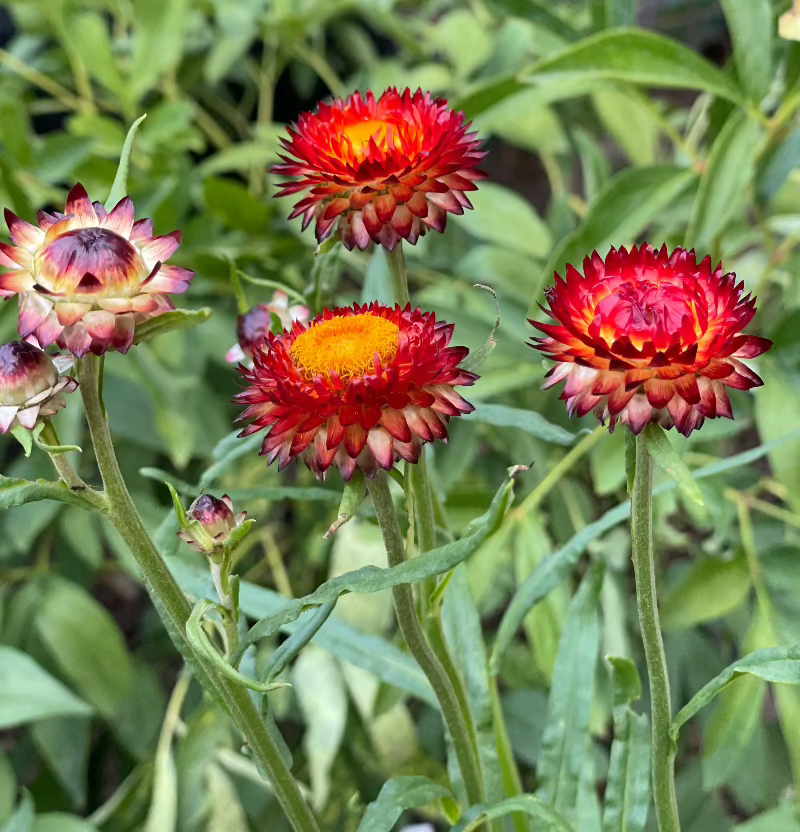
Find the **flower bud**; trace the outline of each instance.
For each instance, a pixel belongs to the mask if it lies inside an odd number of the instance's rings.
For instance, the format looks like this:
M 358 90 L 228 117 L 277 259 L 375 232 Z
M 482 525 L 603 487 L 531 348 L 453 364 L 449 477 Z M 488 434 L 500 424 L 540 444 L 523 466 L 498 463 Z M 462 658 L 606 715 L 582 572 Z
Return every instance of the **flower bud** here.
M 70 377 L 59 378 L 59 372 L 52 358 L 39 348 L 25 341 L 12 341 L 0 347 L 0 433 L 5 433 L 19 425 L 32 430 L 40 417 L 51 416 L 66 405 L 64 394 L 74 391 L 78 383 Z
M 178 535 L 198 551 L 209 553 L 222 548 L 228 541 L 232 533 L 243 524 L 246 518 L 246 511 L 234 515 L 232 502 L 229 496 L 225 495 L 220 499 L 208 494 L 201 494 L 190 506 L 187 513 L 189 525 Z
M 278 317 L 284 329 L 290 329 L 293 321 L 298 320 L 303 323 L 309 319 L 310 311 L 308 307 L 300 305 L 289 306 L 287 293 L 277 290 L 269 303 L 260 304 L 237 318 L 237 335 L 238 343 L 231 348 L 226 356 L 229 363 L 236 363 L 248 359 L 252 359 L 254 345 L 264 340 L 271 327 L 272 315 Z

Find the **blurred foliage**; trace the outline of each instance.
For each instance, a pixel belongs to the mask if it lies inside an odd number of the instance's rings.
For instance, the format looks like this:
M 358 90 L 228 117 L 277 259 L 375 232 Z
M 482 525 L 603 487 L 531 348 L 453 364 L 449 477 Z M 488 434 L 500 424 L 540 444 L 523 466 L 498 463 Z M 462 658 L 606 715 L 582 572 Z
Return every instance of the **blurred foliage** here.
M 452 425 L 451 447 L 435 448 L 432 473 L 450 527 L 457 530 L 485 510 L 509 464 L 536 462 L 500 532 L 459 568 L 445 595 L 445 628 L 468 680 L 473 709 L 492 731 L 492 708 L 502 708 L 524 789 L 551 798 L 581 832 L 618 829 L 608 769 L 635 778 L 642 734 L 636 693 L 614 690 L 642 664 L 624 513 L 612 512 L 625 497 L 624 436 L 602 434 L 583 458 L 537 489 L 580 437 L 556 396 L 538 391 L 545 367 L 525 343 L 544 286 L 565 262 L 636 241 L 694 246 L 720 260 L 760 297 L 755 330 L 776 342 L 758 364 L 766 385 L 752 396 L 734 394 L 735 422 L 709 422 L 689 439 L 669 437 L 690 468 L 713 466 L 700 481 L 704 507 L 669 489 L 656 500 L 656 529 L 664 623 L 676 708 L 683 705 L 722 668 L 747 651 L 800 641 L 800 289 L 800 45 L 776 39 L 776 19 L 789 2 L 586 0 L 13 0 L 0 6 L 0 202 L 29 220 L 38 207 L 59 208 L 75 180 L 101 201 L 109 191 L 128 124 L 144 111 L 128 183 L 139 216 L 153 216 L 158 233 L 184 229 L 177 262 L 199 272 L 183 305 L 213 309 L 211 321 L 108 357 L 105 396 L 124 473 L 142 514 L 187 593 L 208 596 L 206 568 L 177 538 L 161 470 L 189 496 L 205 485 L 229 494 L 259 522 L 239 552 L 243 611 L 253 620 L 276 610 L 283 595 L 305 595 L 330 576 L 386 560 L 367 506 L 329 541 L 321 535 L 335 518 L 342 485 L 335 474 L 319 488 L 304 468 L 268 469 L 249 443 L 230 438 L 236 375 L 223 357 L 236 336 L 232 270 L 243 272 L 249 304 L 272 296 L 257 280 L 278 282 L 319 310 L 326 304 L 389 297 L 384 254 L 335 253 L 313 260 L 313 239 L 285 220 L 290 207 L 269 197 L 276 187 L 266 174 L 285 123 L 328 94 L 391 85 L 427 88 L 465 109 L 487 141 L 489 181 L 474 195 L 475 210 L 406 250 L 414 299 L 456 325 L 456 342 L 479 348 L 494 322 L 494 304 L 471 284 L 491 284 L 501 300 L 499 340 L 470 399 L 492 406 Z M 75 507 L 41 501 L 3 514 L 0 551 L 0 827 L 13 832 L 286 830 L 286 821 L 221 712 L 184 677 L 125 548 L 104 521 Z M 386 592 L 346 596 L 286 676 L 294 686 L 270 695 L 270 707 L 325 830 L 355 830 L 368 802 L 373 816 L 445 822 L 446 747 L 430 690 L 396 635 Z M 685 832 L 788 832 L 800 828 L 791 805 L 800 782 L 800 693 L 748 672 L 681 732 L 678 783 Z M 529 611 L 499 664 L 499 701 L 491 702 L 484 658 L 515 589 L 556 550 L 570 554 L 548 593 Z M 25 458 L 10 437 L 1 443 L 5 476 L 53 476 L 42 453 Z M 88 447 L 75 398 L 56 419 L 61 440 Z M 13 302 L 0 308 L 0 336 L 11 339 L 17 323 Z M 244 661 L 262 666 L 279 641 L 272 637 Z M 72 455 L 85 477 L 94 478 L 91 454 Z M 762 454 L 735 456 L 770 441 Z M 489 797 L 504 797 L 499 779 Z

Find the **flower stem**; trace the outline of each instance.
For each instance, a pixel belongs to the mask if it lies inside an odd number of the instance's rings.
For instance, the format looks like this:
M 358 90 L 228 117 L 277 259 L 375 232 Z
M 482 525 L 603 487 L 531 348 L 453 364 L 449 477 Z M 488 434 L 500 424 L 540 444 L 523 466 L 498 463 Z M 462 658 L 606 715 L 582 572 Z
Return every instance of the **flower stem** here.
M 669 683 L 665 653 L 661 633 L 657 601 L 652 531 L 652 485 L 653 463 L 643 434 L 635 437 L 635 472 L 632 495 L 632 550 L 640 628 L 643 640 L 650 687 L 652 734 L 652 775 L 653 795 L 659 832 L 680 832 L 680 826 L 674 782 L 674 750 L 670 735 L 671 709 Z
M 426 638 L 418 618 L 411 586 L 406 583 L 392 588 L 398 624 L 411 653 L 427 677 L 439 702 L 444 720 L 450 735 L 462 775 L 469 804 L 473 805 L 484 802 L 485 796 L 480 767 L 470 736 L 467 719 L 460 706 L 450 678 Z M 405 547 L 389 488 L 387 475 L 380 470 L 374 480 L 367 480 L 367 484 L 382 533 L 390 567 L 401 564 L 405 559 Z
M 391 287 L 393 295 L 397 304 L 404 308 L 410 302 L 404 253 L 402 246 L 402 242 L 399 242 L 392 251 L 384 250 L 387 262 Z
M 178 634 L 185 643 L 186 652 L 192 652 L 186 639 L 185 628 L 191 611 L 189 603 L 147 533 L 126 486 L 115 455 L 108 422 L 99 398 L 98 385 L 98 363 L 96 357 L 88 356 L 77 361 L 77 373 L 97 462 L 104 483 L 108 517 L 130 550 L 143 574 L 148 591 L 157 598 L 171 631 Z M 246 689 L 221 675 L 196 653 L 196 661 L 202 665 L 218 695 L 225 703 L 234 722 L 244 736 L 256 759 L 272 784 L 276 795 L 295 832 L 319 832 L 319 828 L 298 787 Z

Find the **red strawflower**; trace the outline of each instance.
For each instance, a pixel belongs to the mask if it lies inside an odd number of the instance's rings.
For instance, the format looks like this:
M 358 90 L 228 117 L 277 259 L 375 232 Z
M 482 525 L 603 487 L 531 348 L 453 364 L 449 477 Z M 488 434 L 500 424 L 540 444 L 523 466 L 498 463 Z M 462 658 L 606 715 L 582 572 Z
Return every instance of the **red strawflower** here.
M 285 183 L 277 197 L 309 191 L 296 205 L 289 219 L 303 216 L 303 231 L 315 219 L 317 241 L 323 241 L 337 229 L 346 248 L 365 249 L 373 240 L 391 251 L 402 238 L 414 245 L 429 227 L 441 232 L 445 227 L 447 213 L 463 214 L 464 208 L 473 208 L 465 193 L 478 188 L 473 182 L 486 176 L 475 167 L 486 156 L 463 114 L 450 109 L 444 99 L 433 98 L 429 92 L 389 89 L 376 100 L 371 90 L 364 98 L 357 91 L 347 98 L 319 104 L 316 112 L 303 114 L 288 130 L 290 138 L 281 140 L 289 155 L 280 157 L 285 162 L 271 168 L 273 173 L 299 178 Z
M 184 292 L 194 275 L 192 271 L 165 263 L 181 244 L 182 235 L 178 230 L 164 236 L 153 236 L 153 223 L 148 218 L 134 222 L 134 207 L 130 197 L 125 197 L 108 213 L 99 202 L 92 203 L 82 185 L 76 184 L 68 196 L 65 214 L 39 211 L 39 226 L 30 225 L 6 209 L 5 216 L 15 246 L 0 243 L 0 267 L 10 271 L 0 275 L 0 297 L 19 296 L 20 310 L 18 329 L 23 338 L 34 336 L 43 348 L 55 343 L 79 357 L 89 352 L 101 354 L 111 348 L 126 353 L 133 342 L 136 324 L 175 308 L 167 294 Z
M 472 385 L 478 376 L 458 367 L 468 352 L 465 347 L 449 347 L 454 326 L 436 320 L 434 313 L 374 304 L 327 310 L 307 325 L 297 321 L 283 335 L 267 334 L 266 340 L 254 346 L 254 368 L 239 367 L 250 386 L 235 399 L 248 406 L 239 420 L 254 420 L 240 435 L 246 436 L 263 429 L 269 429 L 261 451 L 270 464 L 278 458 L 282 470 L 295 456 L 300 456 L 321 481 L 331 464 L 349 481 L 357 467 L 372 478 L 379 468 L 390 470 L 398 457 L 415 463 L 425 442 L 446 441 L 448 419 L 474 410 L 453 388 L 458 385 Z
M 534 339 L 534 346 L 559 363 L 549 371 L 545 389 L 567 379 L 561 398 L 566 400 L 569 414 L 582 416 L 593 410 L 603 424 L 608 418 L 611 431 L 619 421 L 637 434 L 652 420 L 667 428 L 674 426 L 686 436 L 702 425 L 705 418 L 734 417 L 725 387 L 747 390 L 764 383 L 741 359 L 751 359 L 769 350 L 773 342 L 759 336 L 739 334 L 755 316 L 755 298 L 743 295 L 743 283 L 736 283 L 735 273 L 724 273 L 721 264 L 714 270 L 709 256 L 697 264 L 695 252 L 677 248 L 671 254 L 644 244 L 629 250 L 612 248 L 605 261 L 596 252 L 585 259 L 583 275 L 569 264 L 565 281 L 557 274 L 555 284 L 546 291 L 550 314 L 559 324 L 530 323 L 548 337 Z

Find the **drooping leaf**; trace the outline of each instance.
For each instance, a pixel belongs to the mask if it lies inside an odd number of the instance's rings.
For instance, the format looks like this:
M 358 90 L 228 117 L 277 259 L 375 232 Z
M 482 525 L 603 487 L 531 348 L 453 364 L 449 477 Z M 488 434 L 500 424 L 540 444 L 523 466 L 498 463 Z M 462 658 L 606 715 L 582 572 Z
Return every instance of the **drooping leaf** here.
M 48 673 L 26 654 L 13 647 L 0 645 L 0 716 L 0 728 L 4 729 L 54 717 L 84 717 L 92 714 L 91 706 L 79 698 L 60 682 Z
M 400 776 L 388 780 L 382 787 L 377 799 L 368 805 L 366 812 L 359 825 L 357 832 L 391 832 L 403 812 L 407 810 L 424 806 L 443 798 L 451 797 L 449 790 L 444 786 L 434 782 L 425 776 Z
M 593 562 L 569 606 L 560 644 L 552 685 L 549 695 L 547 717 L 537 764 L 537 776 L 540 784 L 538 792 L 540 798 L 566 817 L 575 811 L 583 764 L 590 746 L 589 719 L 594 690 L 595 672 L 600 640 L 598 605 L 605 565 L 599 560 Z

